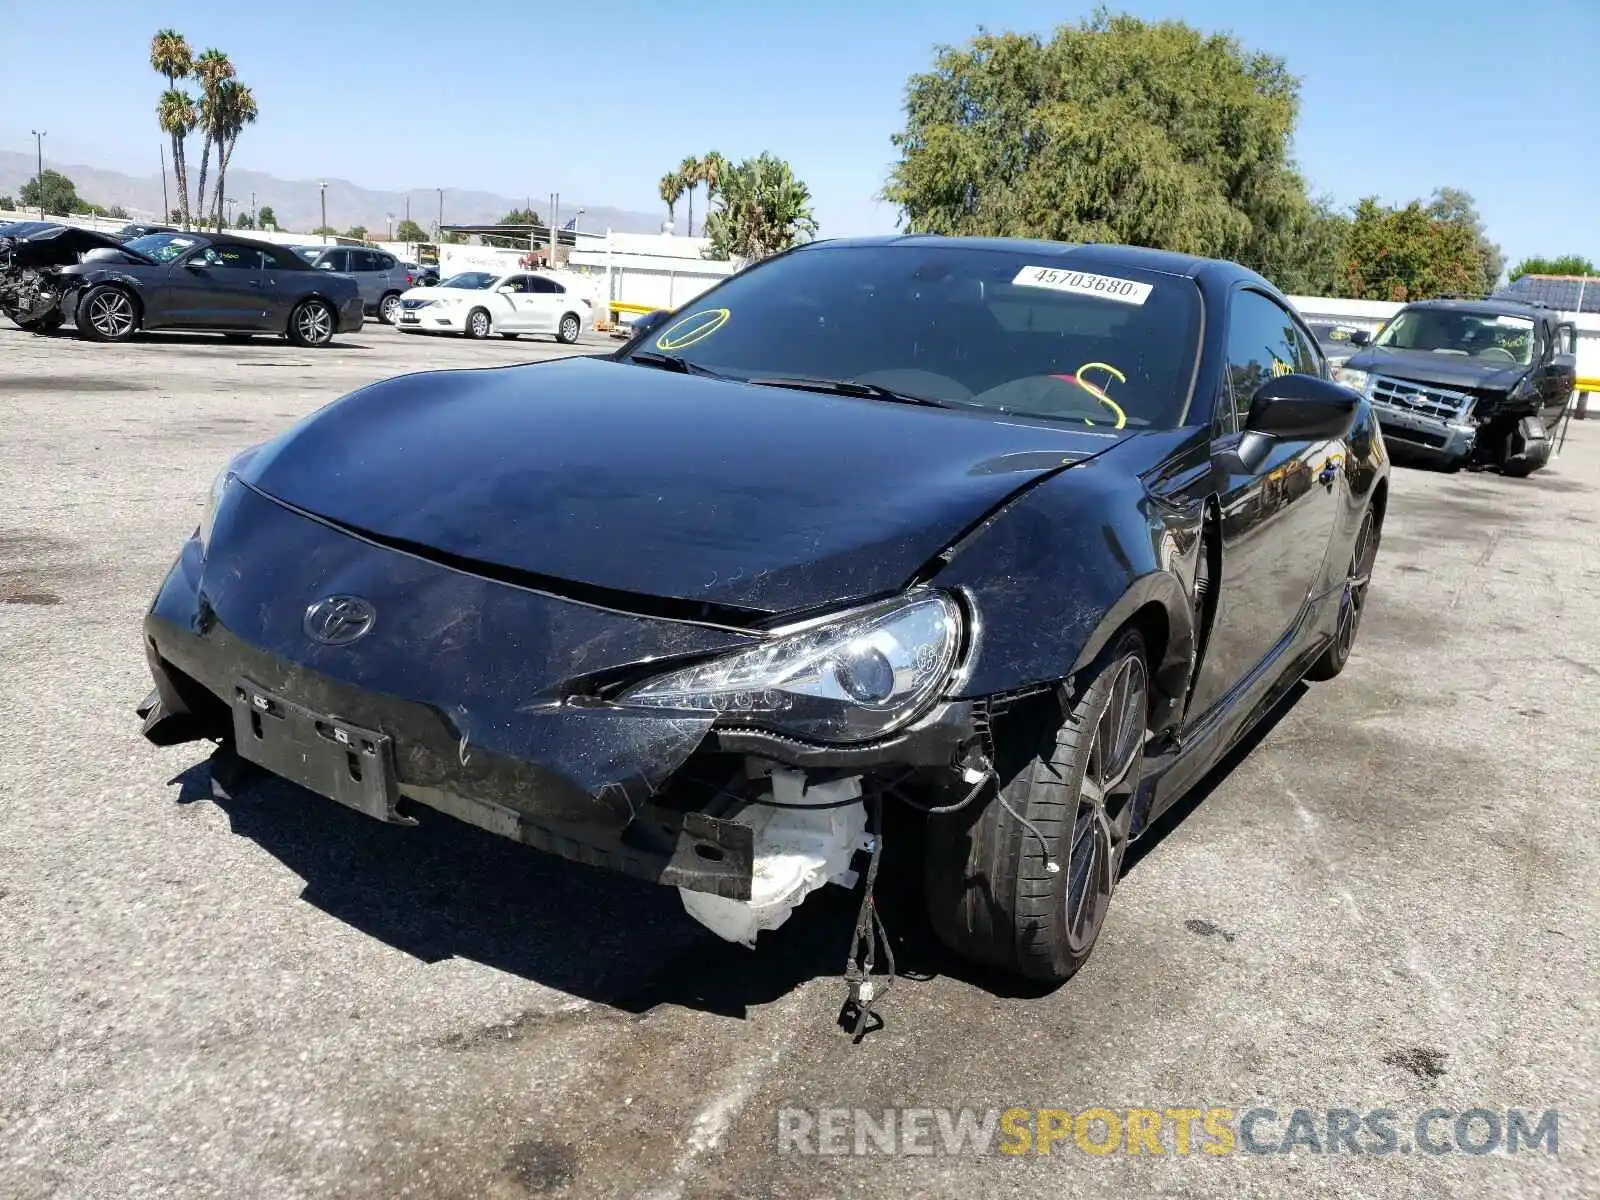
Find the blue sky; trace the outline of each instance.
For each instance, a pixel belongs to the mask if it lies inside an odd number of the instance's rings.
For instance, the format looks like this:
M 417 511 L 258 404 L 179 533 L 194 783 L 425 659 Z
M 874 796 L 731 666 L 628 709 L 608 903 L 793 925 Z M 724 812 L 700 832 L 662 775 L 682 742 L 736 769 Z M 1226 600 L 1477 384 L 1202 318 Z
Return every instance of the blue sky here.
M 0 149 L 32 151 L 31 127 L 47 128 L 46 157 L 154 174 L 160 137 L 152 116 L 159 82 L 147 66 L 146 43 L 158 25 L 179 28 L 195 48 L 222 47 L 256 91 L 264 117 L 242 140 L 234 164 L 290 178 L 342 177 L 375 188 L 474 187 L 516 195 L 559 192 L 569 201 L 657 211 L 656 179 L 685 155 L 716 148 L 733 159 L 768 149 L 788 159 L 811 187 L 824 235 L 892 231 L 895 211 L 873 199 L 894 156 L 888 137 L 901 127 L 904 80 L 930 62 L 935 44 L 963 42 L 982 24 L 993 30 L 1042 31 L 1088 14 L 1092 5 L 934 0 L 817 0 L 802 6 L 720 0 L 610 4 L 420 3 L 413 1 L 113 4 L 77 0 L 63 7 L 0 0 L 5 66 L 0 76 Z M 1508 257 L 1567 251 L 1600 255 L 1600 0 L 1555 0 L 1519 5 L 1500 0 L 1186 0 L 1129 0 L 1112 8 L 1237 33 L 1249 46 L 1284 56 L 1304 84 L 1296 155 L 1316 188 L 1347 204 L 1369 193 L 1397 203 L 1446 185 L 1468 189 Z

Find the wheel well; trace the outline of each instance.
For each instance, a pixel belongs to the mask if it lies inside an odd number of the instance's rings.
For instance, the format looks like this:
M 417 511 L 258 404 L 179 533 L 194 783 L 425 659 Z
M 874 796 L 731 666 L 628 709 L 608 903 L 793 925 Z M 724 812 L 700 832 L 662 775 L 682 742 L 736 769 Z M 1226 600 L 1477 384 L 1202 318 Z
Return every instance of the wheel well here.
M 116 290 L 127 296 L 134 309 L 137 324 L 142 324 L 144 312 L 141 298 L 135 289 L 117 280 L 113 279 L 103 281 L 90 285 L 83 293 L 85 298 L 97 290 L 103 288 Z
M 1388 480 L 1379 480 L 1374 489 L 1371 505 L 1374 515 L 1374 522 L 1377 530 L 1381 532 L 1386 511 L 1388 492 Z
M 306 303 L 314 300 L 322 303 L 330 311 L 337 329 L 340 318 L 339 307 L 335 302 L 319 293 L 314 292 L 301 297 L 291 308 L 288 317 L 288 322 L 292 322 L 295 312 Z

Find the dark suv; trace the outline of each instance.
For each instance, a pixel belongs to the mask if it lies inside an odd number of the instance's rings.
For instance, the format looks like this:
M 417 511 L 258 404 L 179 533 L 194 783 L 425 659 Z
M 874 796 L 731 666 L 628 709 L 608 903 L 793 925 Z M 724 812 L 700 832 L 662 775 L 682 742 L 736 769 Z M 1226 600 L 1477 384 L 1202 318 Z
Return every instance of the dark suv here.
M 351 276 L 356 280 L 368 315 L 375 315 L 382 323 L 395 325 L 400 311 L 399 296 L 414 286 L 415 276 L 394 255 L 372 248 L 336 246 L 324 248 L 308 247 L 299 251 L 313 267 Z
M 1372 336 L 1357 330 L 1350 339 L 1360 348 L 1337 371 L 1338 380 L 1370 396 L 1388 445 L 1457 469 L 1468 465 L 1497 467 L 1509 475 L 1524 476 L 1547 464 L 1552 451 L 1551 435 L 1564 416 L 1576 382 L 1576 329 L 1555 310 L 1509 299 L 1425 300 L 1407 304 Z

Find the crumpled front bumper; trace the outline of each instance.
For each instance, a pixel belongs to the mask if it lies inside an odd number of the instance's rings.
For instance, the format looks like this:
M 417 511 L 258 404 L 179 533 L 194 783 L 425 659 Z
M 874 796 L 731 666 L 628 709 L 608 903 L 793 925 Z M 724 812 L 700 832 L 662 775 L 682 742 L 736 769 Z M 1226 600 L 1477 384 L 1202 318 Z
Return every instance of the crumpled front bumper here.
M 716 815 L 737 806 L 663 789 L 698 749 L 766 756 L 801 767 L 837 770 L 949 761 L 957 743 L 972 735 L 972 705 L 948 704 L 897 737 L 870 748 L 831 750 L 746 731 L 714 731 L 710 716 L 654 713 L 570 700 L 585 678 L 660 660 L 732 650 L 756 640 L 754 633 L 616 612 L 467 573 L 348 534 L 233 482 L 218 505 L 208 553 L 196 537 L 185 544 L 144 621 L 145 649 L 156 687 L 153 705 L 141 706 L 146 738 L 158 744 L 235 736 L 242 704 L 258 689 L 305 711 L 385 735 L 398 795 L 563 857 L 661 883 L 739 900 L 749 899 L 754 851 L 749 827 Z M 361 597 L 376 615 L 368 634 L 347 646 L 321 644 L 305 628 L 308 607 L 335 595 Z

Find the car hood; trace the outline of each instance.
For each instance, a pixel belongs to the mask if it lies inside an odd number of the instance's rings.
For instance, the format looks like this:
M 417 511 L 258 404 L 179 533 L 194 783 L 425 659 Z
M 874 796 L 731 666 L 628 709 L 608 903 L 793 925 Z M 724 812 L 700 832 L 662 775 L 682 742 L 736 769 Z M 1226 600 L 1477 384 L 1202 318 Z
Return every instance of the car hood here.
M 95 231 L 49 222 L 14 222 L 0 225 L 0 240 L 5 241 L 17 266 L 34 267 L 76 265 L 82 255 L 95 251 L 109 251 L 108 257 L 142 265 L 149 265 L 151 260 L 125 247 L 113 237 Z
M 1530 370 L 1527 366 L 1487 363 L 1480 359 L 1425 351 L 1398 351 L 1369 347 L 1352 356 L 1344 363 L 1344 367 L 1450 388 L 1461 388 L 1497 391 L 1509 390 Z
M 886 594 L 902 587 L 949 542 L 1018 489 L 1117 444 L 1128 435 L 998 416 L 747 385 L 591 358 L 573 358 L 525 366 L 413 374 L 366 387 L 317 412 L 262 449 L 240 476 L 262 492 L 362 534 L 469 569 L 626 608 L 642 596 L 687 603 L 686 616 L 717 609 L 732 620 Z

